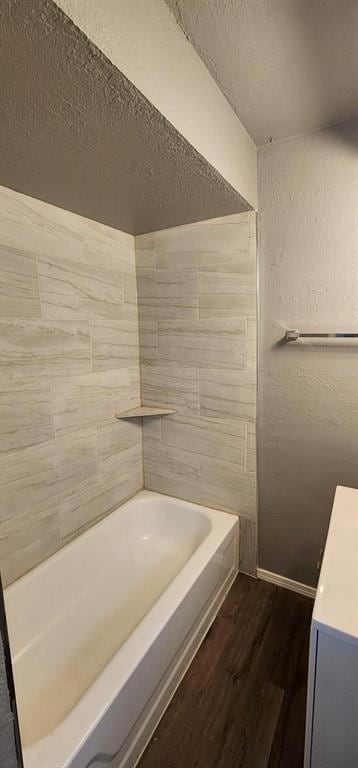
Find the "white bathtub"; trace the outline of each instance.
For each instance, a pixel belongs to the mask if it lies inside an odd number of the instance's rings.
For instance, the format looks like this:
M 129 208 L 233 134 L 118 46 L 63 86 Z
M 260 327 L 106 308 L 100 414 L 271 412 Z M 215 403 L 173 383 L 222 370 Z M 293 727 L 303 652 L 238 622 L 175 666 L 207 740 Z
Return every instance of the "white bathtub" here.
M 118 768 L 128 768 L 135 765 L 215 615 L 237 572 L 238 521 L 234 516 L 145 490 L 5 590 L 5 597 L 23 746 L 25 768 Z

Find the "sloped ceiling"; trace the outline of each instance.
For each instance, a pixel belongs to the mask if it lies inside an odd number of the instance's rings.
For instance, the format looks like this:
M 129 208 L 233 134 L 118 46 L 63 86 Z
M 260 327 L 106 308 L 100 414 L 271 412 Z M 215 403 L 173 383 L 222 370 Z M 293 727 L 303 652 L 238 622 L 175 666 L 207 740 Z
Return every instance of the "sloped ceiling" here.
M 166 0 L 175 17 L 257 145 L 348 120 L 358 117 L 358 0 Z
M 51 0 L 0 0 L 0 184 L 133 234 L 138 234 L 194 221 L 246 210 L 251 208 L 220 175 L 107 59 Z

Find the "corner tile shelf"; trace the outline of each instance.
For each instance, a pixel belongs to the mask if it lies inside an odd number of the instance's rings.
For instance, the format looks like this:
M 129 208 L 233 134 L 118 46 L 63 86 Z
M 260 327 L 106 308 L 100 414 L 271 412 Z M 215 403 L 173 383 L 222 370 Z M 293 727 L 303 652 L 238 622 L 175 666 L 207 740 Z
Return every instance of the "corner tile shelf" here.
M 168 407 L 162 406 L 148 406 L 142 405 L 114 415 L 116 419 L 127 419 L 143 417 L 152 416 L 160 416 L 172 414 L 177 411 Z

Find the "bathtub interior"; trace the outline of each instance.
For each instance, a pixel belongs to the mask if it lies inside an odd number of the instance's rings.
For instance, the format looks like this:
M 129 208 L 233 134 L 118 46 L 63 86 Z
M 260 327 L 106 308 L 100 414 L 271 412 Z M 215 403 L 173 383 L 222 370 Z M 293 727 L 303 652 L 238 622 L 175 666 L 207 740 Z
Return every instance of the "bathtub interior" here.
M 25 749 L 48 735 L 69 713 L 127 638 L 210 532 L 210 520 L 194 508 L 188 509 L 175 500 L 169 505 L 158 497 L 154 500 L 147 496 L 128 503 L 36 568 L 27 577 L 26 603 L 23 598 L 22 579 L 8 589 L 7 604 L 22 742 Z

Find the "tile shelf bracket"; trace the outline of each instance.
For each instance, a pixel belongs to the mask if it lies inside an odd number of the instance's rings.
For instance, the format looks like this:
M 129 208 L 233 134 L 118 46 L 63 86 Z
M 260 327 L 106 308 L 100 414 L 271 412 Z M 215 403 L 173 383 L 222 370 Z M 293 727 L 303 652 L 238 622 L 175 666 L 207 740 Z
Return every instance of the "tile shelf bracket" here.
M 145 417 L 149 417 L 162 416 L 172 414 L 176 412 L 176 410 L 168 407 L 159 405 L 157 406 L 148 406 L 143 405 L 115 414 L 115 419 L 127 419 Z

